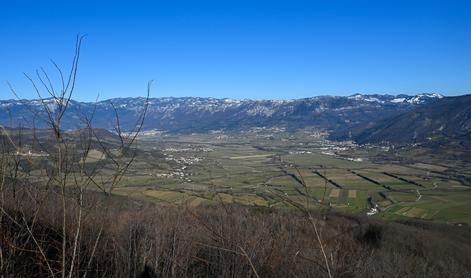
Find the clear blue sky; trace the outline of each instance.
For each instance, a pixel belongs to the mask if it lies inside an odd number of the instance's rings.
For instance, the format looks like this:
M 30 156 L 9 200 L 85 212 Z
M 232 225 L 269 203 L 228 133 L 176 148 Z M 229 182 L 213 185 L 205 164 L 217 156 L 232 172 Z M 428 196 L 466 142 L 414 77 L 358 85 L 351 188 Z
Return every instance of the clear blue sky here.
M 4 82 L 8 80 L 16 86 L 23 98 L 35 97 L 21 72 L 33 73 L 40 65 L 50 69 L 49 59 L 53 59 L 65 68 L 70 65 L 76 33 L 86 33 L 87 37 L 84 43 L 75 98 L 79 100 L 93 100 L 100 93 L 100 99 L 144 95 L 147 80 L 155 79 L 153 96 L 202 96 L 244 98 L 299 98 L 324 94 L 347 95 L 359 92 L 368 93 L 397 93 L 440 92 L 446 95 L 457 95 L 471 92 L 471 1 L 327 1 L 275 1 L 237 0 L 203 1 L 76 1 L 0 1 L 0 99 L 13 98 Z

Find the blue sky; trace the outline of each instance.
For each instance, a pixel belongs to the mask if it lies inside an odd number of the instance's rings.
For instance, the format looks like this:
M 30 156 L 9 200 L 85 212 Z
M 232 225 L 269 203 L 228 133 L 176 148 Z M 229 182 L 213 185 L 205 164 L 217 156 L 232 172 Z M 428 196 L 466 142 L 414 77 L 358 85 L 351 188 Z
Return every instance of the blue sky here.
M 0 1 L 0 99 L 13 98 L 5 82 L 10 81 L 24 98 L 36 97 L 21 73 L 32 73 L 41 66 L 52 71 L 49 59 L 53 59 L 65 69 L 69 66 L 72 58 L 75 36 L 79 33 L 87 34 L 82 51 L 75 99 L 89 101 L 100 95 L 100 99 L 145 95 L 147 80 L 154 79 L 152 96 L 201 96 L 262 99 L 267 98 L 281 99 L 306 97 L 324 94 L 345 95 L 356 93 L 401 93 L 438 92 L 448 95 L 471 93 L 471 1 L 275 1 L 230 1 L 188 1 Z

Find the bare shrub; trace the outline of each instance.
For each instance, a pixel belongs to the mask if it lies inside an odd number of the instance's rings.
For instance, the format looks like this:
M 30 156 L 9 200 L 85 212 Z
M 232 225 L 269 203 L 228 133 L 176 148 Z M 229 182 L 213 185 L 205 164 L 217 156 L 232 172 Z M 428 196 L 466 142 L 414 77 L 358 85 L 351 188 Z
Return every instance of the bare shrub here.
M 92 127 L 93 115 L 82 115 L 83 129 L 67 133 L 62 126 L 62 120 L 70 104 L 77 72 L 82 37 L 78 37 L 71 70 L 66 80 L 57 64 L 53 64 L 59 75 L 60 84 L 54 87 L 46 71 L 37 71 L 37 82 L 27 75 L 43 106 L 44 114 L 34 116 L 48 123 L 48 129 L 8 129 L 0 125 L 0 277 L 300 277 L 471 277 L 471 231 L 466 227 L 444 227 L 417 223 L 390 223 L 332 212 L 329 205 L 311 195 L 301 173 L 297 172 L 303 190 L 298 191 L 302 197 L 297 201 L 271 191 L 273 198 L 290 205 L 294 209 L 280 210 L 221 203 L 210 207 L 196 207 L 157 205 L 113 195 L 113 189 L 117 186 L 136 157 L 135 143 L 143 125 L 148 104 L 150 85 L 134 129 L 126 133 L 122 130 L 117 109 L 110 104 L 116 115 L 116 128 L 114 137 L 103 140 L 101 132 Z M 45 156 L 37 159 L 25 153 L 22 148 L 26 143 Z M 102 152 L 107 158 L 90 163 L 90 156 L 97 157 L 96 151 Z M 105 178 L 99 174 L 104 168 L 109 172 Z M 39 88 L 49 96 L 46 99 Z M 456 238 L 444 235 L 457 234 Z

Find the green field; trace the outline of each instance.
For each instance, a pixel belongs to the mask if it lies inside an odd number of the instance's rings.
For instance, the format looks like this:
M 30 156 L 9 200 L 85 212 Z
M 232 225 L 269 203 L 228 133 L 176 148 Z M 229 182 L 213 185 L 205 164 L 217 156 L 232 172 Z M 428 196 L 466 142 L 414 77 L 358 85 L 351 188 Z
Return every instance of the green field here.
M 388 219 L 404 219 L 413 218 L 443 222 L 471 224 L 471 185 L 467 183 L 471 172 L 469 164 L 450 161 L 444 161 L 425 156 L 416 157 L 405 152 L 390 153 L 378 147 L 358 146 L 347 142 L 339 143 L 329 142 L 320 137 L 312 136 L 312 131 L 306 130 L 294 134 L 267 131 L 232 134 L 197 134 L 181 136 L 140 136 L 138 143 L 138 153 L 136 159 L 113 193 L 117 195 L 148 200 L 152 202 L 193 206 L 229 202 L 257 206 L 284 208 L 293 208 L 288 203 L 293 201 L 304 206 L 325 207 L 340 211 L 365 214 L 375 205 L 380 210 L 373 216 Z M 92 151 L 85 163 L 95 163 L 106 160 L 100 151 Z M 105 179 L 113 173 L 106 165 L 97 175 Z

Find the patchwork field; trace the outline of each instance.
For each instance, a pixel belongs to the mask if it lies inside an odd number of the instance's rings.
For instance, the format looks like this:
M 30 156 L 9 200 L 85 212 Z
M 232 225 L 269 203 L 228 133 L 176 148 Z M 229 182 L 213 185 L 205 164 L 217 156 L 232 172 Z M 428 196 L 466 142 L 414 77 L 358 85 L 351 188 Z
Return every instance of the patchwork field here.
M 283 133 L 273 133 L 269 136 L 258 133 L 234 134 L 223 136 L 216 134 L 197 134 L 182 136 L 142 136 L 139 140 L 139 152 L 135 162 L 113 194 L 171 204 L 184 204 L 190 206 L 214 204 L 220 202 L 232 202 L 264 207 L 293 208 L 288 203 L 292 201 L 313 206 L 328 207 L 335 210 L 367 214 L 388 219 L 400 219 L 415 218 L 460 224 L 471 224 L 471 186 L 466 178 L 471 169 L 462 166 L 437 164 L 432 160 L 422 161 L 412 160 L 406 163 L 396 161 L 396 157 L 390 158 L 377 149 L 368 152 L 350 143 L 333 143 L 312 136 L 306 131 L 293 136 Z M 96 161 L 103 159 L 99 152 L 93 152 L 87 160 Z M 107 176 L 106 168 L 101 175 Z M 383 159 L 378 160 L 379 153 Z

